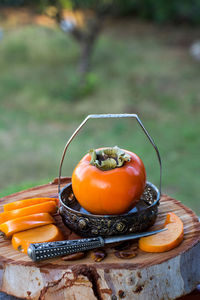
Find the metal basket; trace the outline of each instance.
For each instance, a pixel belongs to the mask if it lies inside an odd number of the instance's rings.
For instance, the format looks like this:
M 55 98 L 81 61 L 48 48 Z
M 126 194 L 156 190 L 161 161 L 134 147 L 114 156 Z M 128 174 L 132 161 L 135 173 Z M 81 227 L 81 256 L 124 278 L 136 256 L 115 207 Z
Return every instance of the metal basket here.
M 81 236 L 109 236 L 125 234 L 144 231 L 154 224 L 157 216 L 159 203 L 161 192 L 162 167 L 161 162 L 161 158 L 158 149 L 153 140 L 139 118 L 136 114 L 98 114 L 96 115 L 88 115 L 85 119 L 74 132 L 68 141 L 64 149 L 61 160 L 59 169 L 58 186 L 60 205 L 60 214 L 65 225 Z M 127 213 L 119 215 L 96 215 L 89 213 L 82 208 L 73 194 L 72 186 L 71 183 L 66 185 L 62 190 L 60 190 L 62 166 L 67 149 L 70 143 L 89 119 L 104 119 L 107 118 L 135 118 L 152 145 L 156 152 L 160 168 L 160 180 L 159 189 L 153 184 L 149 182 L 146 183 L 146 187 L 138 203 L 132 210 Z

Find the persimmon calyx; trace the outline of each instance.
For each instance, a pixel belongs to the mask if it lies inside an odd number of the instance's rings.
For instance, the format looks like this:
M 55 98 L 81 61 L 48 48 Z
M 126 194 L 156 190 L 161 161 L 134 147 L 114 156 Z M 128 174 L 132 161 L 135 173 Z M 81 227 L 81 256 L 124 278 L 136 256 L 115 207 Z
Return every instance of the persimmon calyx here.
M 125 162 L 127 162 L 131 161 L 131 156 L 123 150 L 116 146 L 115 147 L 111 147 L 98 150 L 92 149 L 88 152 L 91 156 L 90 164 L 97 167 L 99 169 L 103 171 L 105 171 L 121 167 L 123 166 Z

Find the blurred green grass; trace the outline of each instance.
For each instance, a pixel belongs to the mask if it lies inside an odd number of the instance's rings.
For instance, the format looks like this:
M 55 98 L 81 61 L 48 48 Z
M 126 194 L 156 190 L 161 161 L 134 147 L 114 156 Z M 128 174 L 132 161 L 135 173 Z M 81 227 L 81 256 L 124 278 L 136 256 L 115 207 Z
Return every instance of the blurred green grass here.
M 198 193 L 200 164 L 199 159 L 200 140 L 199 136 L 200 120 L 199 116 L 200 108 L 200 96 L 199 81 L 200 71 L 199 64 L 192 60 L 188 53 L 188 49 L 171 42 L 176 39 L 179 32 L 160 32 L 147 26 L 142 28 L 142 32 L 137 33 L 132 23 L 127 30 L 126 24 L 125 28 L 112 26 L 108 27 L 101 36 L 96 47 L 93 58 L 93 66 L 88 89 L 78 92 L 78 73 L 76 68 L 79 54 L 79 48 L 70 37 L 56 29 L 50 29 L 34 25 L 6 30 L 0 44 L 0 159 L 1 163 L 0 172 L 0 196 L 4 196 L 35 185 L 46 183 L 57 177 L 60 159 L 66 142 L 75 129 L 88 114 L 95 113 L 137 113 L 154 139 L 160 151 L 163 164 L 163 181 L 162 185 L 163 193 L 167 193 L 193 209 L 199 215 L 200 209 Z M 72 143 L 69 148 L 63 169 L 63 176 L 70 176 L 78 160 L 92 147 L 115 145 L 126 148 L 135 152 L 143 159 L 147 170 L 148 179 L 158 185 L 159 170 L 155 152 L 134 120 L 90 121 L 86 127 Z

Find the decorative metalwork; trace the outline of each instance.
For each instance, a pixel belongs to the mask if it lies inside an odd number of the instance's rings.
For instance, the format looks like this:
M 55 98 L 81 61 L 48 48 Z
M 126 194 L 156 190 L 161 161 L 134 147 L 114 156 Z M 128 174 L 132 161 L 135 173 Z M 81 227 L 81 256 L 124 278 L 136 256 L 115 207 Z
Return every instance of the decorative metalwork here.
M 28 249 L 28 256 L 34 261 L 38 261 L 52 258 L 84 251 L 98 248 L 102 247 L 106 244 L 114 243 L 122 241 L 126 241 L 139 238 L 145 236 L 149 236 L 168 229 L 164 228 L 159 230 L 153 231 L 134 234 L 124 235 L 118 236 L 116 237 L 114 236 L 107 238 L 98 237 L 75 240 L 57 241 L 53 242 L 39 243 L 31 244 Z
M 74 253 L 88 250 L 104 246 L 104 240 L 100 237 L 95 237 L 97 238 L 93 238 L 74 240 L 69 240 L 53 242 L 40 243 L 30 244 L 29 248 L 28 249 L 28 256 L 34 261 L 38 261 L 52 258 L 65 255 Z
M 112 118 L 110 119 L 117 118 L 121 118 L 119 119 L 126 118 L 135 118 L 138 123 L 146 136 L 152 145 L 156 153 L 158 159 L 160 170 L 160 176 L 159 191 L 161 195 L 162 174 L 162 164 L 160 154 L 158 148 L 155 143 L 153 139 L 150 135 L 140 119 L 137 114 L 91 114 L 93 115 L 88 115 L 78 127 L 71 136 L 67 142 L 64 149 L 60 163 L 59 169 L 58 182 L 58 193 L 60 193 L 60 189 L 61 177 L 62 167 L 66 152 L 69 146 L 72 141 L 80 131 L 85 124 L 91 119 L 105 119 Z
M 88 237 L 93 236 L 101 236 L 105 237 L 144 231 L 148 228 L 153 225 L 156 219 L 157 215 L 160 196 L 159 190 L 151 183 L 147 182 L 145 190 L 140 200 L 134 209 L 129 212 L 125 214 L 119 215 L 94 215 L 89 213 L 82 209 L 72 192 L 72 187 L 70 183 L 63 188 L 59 195 L 61 204 L 60 211 L 64 224 L 79 235 Z M 73 200 L 71 199 L 73 194 Z
M 145 230 L 152 225 L 153 225 L 156 219 L 161 192 L 162 170 L 161 157 L 158 149 L 153 139 L 150 135 L 137 114 L 95 114 L 93 115 L 88 115 L 77 128 L 66 143 L 59 166 L 58 189 L 61 204 L 60 211 L 63 221 L 68 227 L 80 235 L 88 237 L 91 236 L 109 236 L 123 234 L 127 234 L 135 232 L 140 232 Z M 61 176 L 62 168 L 67 149 L 72 141 L 78 134 L 85 124 L 91 119 L 106 119 L 108 118 L 116 118 L 120 119 L 125 118 L 132 118 L 136 120 L 156 152 L 160 168 L 160 178 L 159 191 L 154 185 L 149 182 L 147 182 L 145 190 L 135 209 L 126 214 L 120 215 L 113 215 L 106 216 L 89 214 L 82 209 L 72 193 L 71 183 L 60 191 Z

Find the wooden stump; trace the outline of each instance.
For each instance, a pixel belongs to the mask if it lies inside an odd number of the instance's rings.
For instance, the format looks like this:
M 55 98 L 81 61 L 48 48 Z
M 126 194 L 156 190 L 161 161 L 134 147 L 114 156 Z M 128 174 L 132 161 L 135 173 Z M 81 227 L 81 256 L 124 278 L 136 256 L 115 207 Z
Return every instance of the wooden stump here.
M 164 222 L 166 213 L 172 211 L 180 217 L 184 224 L 184 240 L 178 247 L 170 251 L 163 253 L 148 253 L 138 250 L 138 255 L 131 259 L 120 259 L 115 256 L 113 247 L 106 248 L 107 256 L 104 260 L 98 263 L 93 261 L 91 257 L 91 252 L 87 252 L 86 256 L 80 260 L 72 261 L 64 261 L 60 258 L 45 261 L 37 263 L 32 262 L 29 257 L 13 249 L 9 240 L 0 239 L 0 264 L 1 268 L 0 285 L 0 290 L 8 294 L 25 299 L 56 300 L 72 299 L 81 300 L 112 300 L 119 299 L 134 300 L 175 299 L 192 291 L 200 281 L 200 224 L 196 215 L 189 209 L 176 200 L 166 195 L 162 195 L 159 209 L 159 213 L 155 224 L 151 229 L 158 229 Z M 20 199 L 42 196 L 57 196 L 57 180 L 53 181 L 55 182 L 40 186 L 5 197 L 1 199 L 1 205 Z M 58 225 L 64 233 L 66 239 L 73 239 L 78 237 L 64 226 L 59 215 L 55 216 Z M 62 186 L 69 182 L 70 178 L 64 178 Z M 135 240 L 133 245 L 138 245 Z

